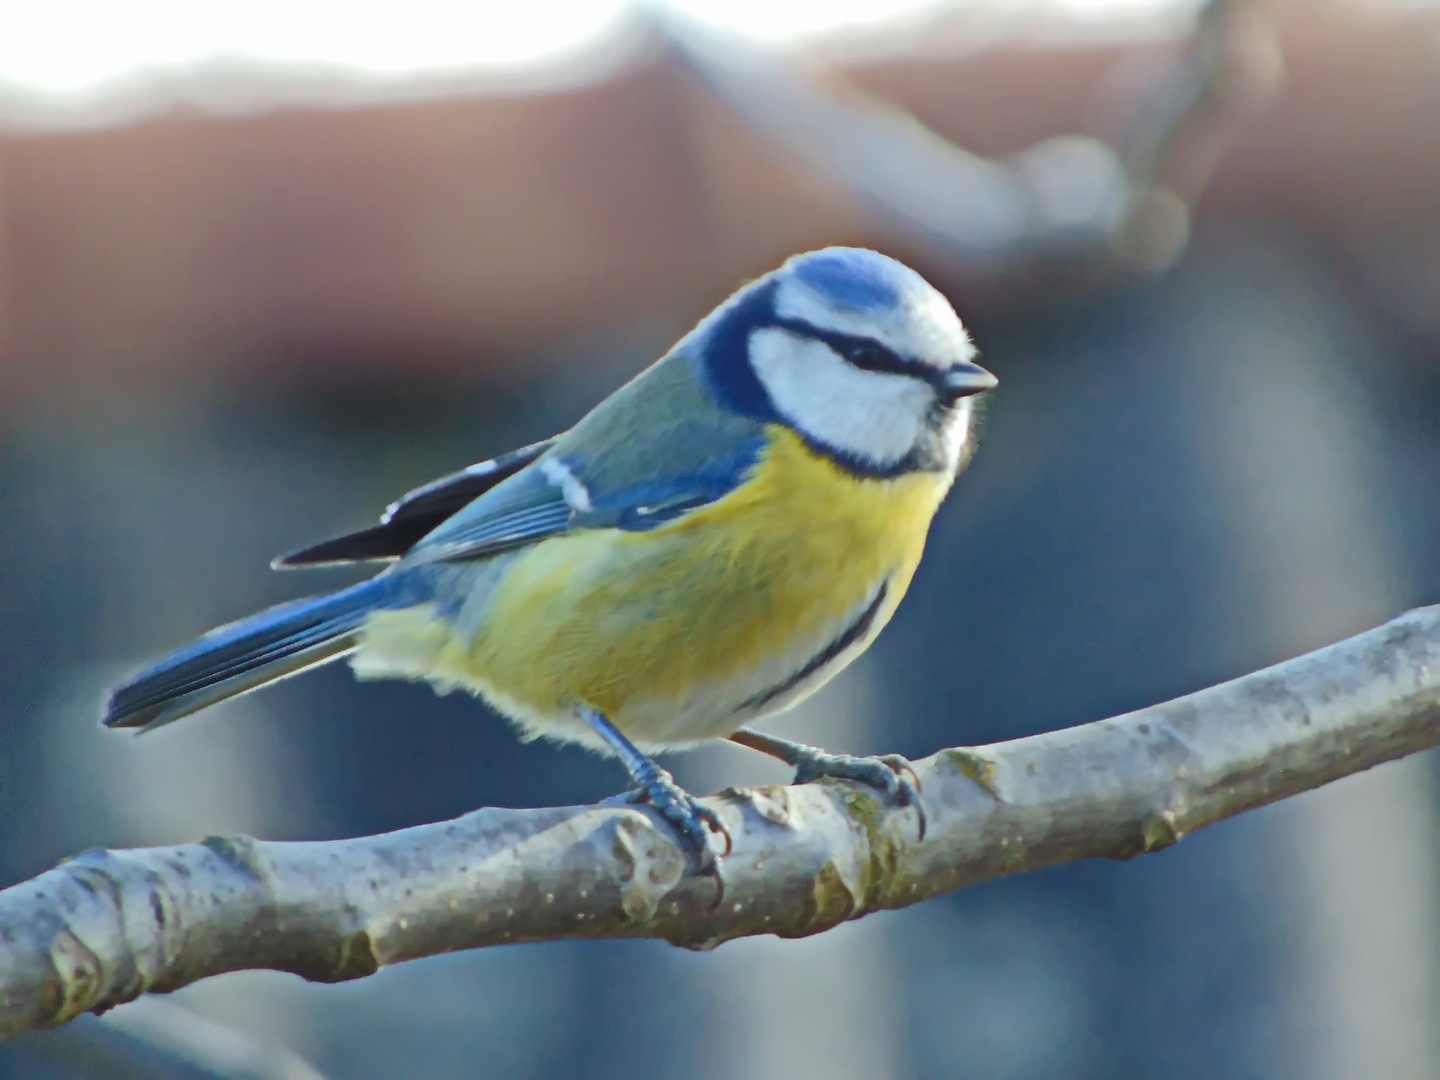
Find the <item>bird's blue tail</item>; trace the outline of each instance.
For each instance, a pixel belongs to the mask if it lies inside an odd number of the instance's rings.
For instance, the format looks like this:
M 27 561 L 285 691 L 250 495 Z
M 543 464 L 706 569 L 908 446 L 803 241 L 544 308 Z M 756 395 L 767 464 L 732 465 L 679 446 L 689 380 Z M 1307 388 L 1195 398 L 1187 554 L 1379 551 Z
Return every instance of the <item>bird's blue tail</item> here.
M 359 629 L 369 612 L 406 603 L 396 577 L 384 574 L 339 592 L 283 604 L 209 632 L 194 643 L 152 664 L 110 694 L 103 720 L 105 726 L 151 730 L 206 707 L 284 677 L 343 656 L 356 646 Z

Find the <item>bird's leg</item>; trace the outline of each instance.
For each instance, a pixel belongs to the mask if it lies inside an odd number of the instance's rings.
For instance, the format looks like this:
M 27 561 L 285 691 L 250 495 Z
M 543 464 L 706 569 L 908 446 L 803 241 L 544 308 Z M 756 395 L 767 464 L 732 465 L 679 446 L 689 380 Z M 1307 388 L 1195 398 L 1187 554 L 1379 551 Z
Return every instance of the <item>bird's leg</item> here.
M 862 757 L 829 753 L 817 748 L 742 728 L 728 737 L 730 741 L 776 758 L 795 768 L 794 783 L 806 783 L 825 777 L 857 781 L 877 789 L 889 805 L 913 806 L 917 813 L 919 838 L 923 841 L 926 831 L 926 817 L 920 797 L 920 783 L 909 761 L 901 755 L 893 754 L 875 757 Z
M 725 842 L 724 855 L 731 851 L 731 837 L 717 813 L 702 804 L 677 784 L 671 774 L 645 755 L 602 714 L 585 707 L 582 712 L 594 730 L 620 759 L 631 776 L 632 788 L 627 797 L 628 801 L 647 803 L 677 830 L 685 847 L 694 855 L 699 870 L 707 875 L 716 873 L 715 858 L 709 847 L 707 827 L 723 837 Z

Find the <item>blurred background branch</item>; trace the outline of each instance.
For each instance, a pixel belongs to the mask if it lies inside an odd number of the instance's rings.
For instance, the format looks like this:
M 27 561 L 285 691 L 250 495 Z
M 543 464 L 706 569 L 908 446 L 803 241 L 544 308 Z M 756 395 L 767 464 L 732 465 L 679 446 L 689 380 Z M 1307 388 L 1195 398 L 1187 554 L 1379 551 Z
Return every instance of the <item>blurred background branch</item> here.
M 1209 0 L 1199 11 L 1187 46 L 1156 91 L 1139 102 L 1122 135 L 1120 151 L 1130 184 L 1125 209 L 1111 233 L 1114 250 L 1123 264 L 1150 271 L 1165 269 L 1180 257 L 1189 238 L 1192 215 L 1235 127 L 1276 96 L 1283 73 L 1283 60 L 1266 12 L 1249 0 Z
M 371 975 L 386 965 L 458 949 L 564 938 L 654 937 L 701 950 L 747 934 L 805 937 L 878 910 L 900 908 L 987 879 L 1093 857 L 1125 858 L 1169 847 L 1200 827 L 1440 743 L 1440 606 L 1411 612 L 1363 635 L 1217 687 L 1121 717 L 988 747 L 946 750 L 914 765 L 924 793 L 929 828 L 919 840 L 914 809 L 882 807 L 860 786 L 838 782 L 729 792 L 709 802 L 721 813 L 734 843 L 716 878 L 694 875 L 671 833 L 638 809 L 597 807 L 516 811 L 482 810 L 453 821 L 362 839 L 280 844 L 223 836 L 176 848 L 90 852 L 0 894 L 0 1034 L 10 1035 L 114 1007 L 148 991 L 173 991 L 208 975 L 267 967 L 330 983 Z
M 122 1077 L 149 1080 L 325 1080 L 321 1073 L 283 1046 L 266 1045 L 168 1000 L 149 996 L 135 1003 L 137 1007 L 103 1017 L 80 1016 L 60 1030 L 41 1033 L 12 1046 L 10 1053 L 15 1066 L 33 1080 L 115 1080 Z
M 1124 266 L 1164 267 L 1182 252 L 1192 210 L 1214 177 L 1211 215 L 1224 218 L 1282 206 L 1343 247 L 1365 207 L 1404 221 L 1439 162 L 1400 133 L 1424 128 L 1424 97 L 1408 93 L 1429 63 L 1420 42 L 1432 33 L 1430 12 L 1395 13 L 1215 0 L 1199 10 L 1191 37 L 1148 36 L 1114 43 L 1059 23 L 1051 46 L 1021 25 L 980 50 L 960 44 L 986 35 L 982 8 L 937 21 L 922 48 L 877 44 L 802 62 L 667 16 L 637 16 L 613 30 L 583 64 L 543 73 L 512 90 L 492 77 L 386 90 L 337 75 L 284 78 L 233 66 L 147 82 L 116 115 L 38 111 L 22 97 L 0 95 L 0 189 L 3 375 L 12 404 L 56 379 L 139 389 L 228 372 L 241 392 L 255 380 L 384 380 L 397 370 L 432 378 L 511 372 L 521 358 L 564 354 L 580 336 L 699 313 L 706 298 L 792 252 L 836 239 L 889 247 L 968 295 L 972 320 L 1053 294 L 1036 286 L 1103 273 L 1113 237 Z M 1404 183 L 1378 163 L 1400 156 L 1415 162 Z M 1279 96 L 1286 69 L 1296 92 Z M 1348 86 L 1365 100 L 1336 101 Z

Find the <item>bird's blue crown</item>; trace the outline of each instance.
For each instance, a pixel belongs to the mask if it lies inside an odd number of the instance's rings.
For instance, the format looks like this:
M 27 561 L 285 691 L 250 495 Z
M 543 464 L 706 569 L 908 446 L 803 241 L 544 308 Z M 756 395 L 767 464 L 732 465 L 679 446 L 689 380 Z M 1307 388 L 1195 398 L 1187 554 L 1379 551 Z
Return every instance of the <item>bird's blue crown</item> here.
M 831 248 L 798 256 L 790 260 L 777 274 L 789 273 L 822 297 L 836 305 L 858 313 L 874 313 L 894 310 L 900 305 L 907 287 L 925 283 L 912 271 L 888 257 L 863 249 Z
M 875 336 L 906 360 L 939 366 L 968 358 L 973 351 L 949 303 L 915 271 L 880 253 L 863 249 L 834 247 L 791 257 L 784 265 L 743 287 L 697 328 L 692 356 L 720 406 L 765 423 L 780 419 L 751 364 L 747 349 L 753 331 L 774 326 L 823 340 Z

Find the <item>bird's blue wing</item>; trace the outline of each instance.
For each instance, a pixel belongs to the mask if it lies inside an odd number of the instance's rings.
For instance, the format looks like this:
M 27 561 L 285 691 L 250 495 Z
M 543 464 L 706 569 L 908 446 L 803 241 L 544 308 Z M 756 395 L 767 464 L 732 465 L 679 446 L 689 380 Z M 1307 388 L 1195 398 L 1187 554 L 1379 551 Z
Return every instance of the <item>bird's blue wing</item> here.
M 482 558 L 574 529 L 612 528 L 630 531 L 652 530 L 722 497 L 743 482 L 767 445 L 764 425 L 719 409 L 698 382 L 684 356 L 673 356 L 646 371 L 552 443 L 533 463 L 473 501 L 416 544 L 406 561 L 444 561 Z
M 559 490 L 539 471 L 532 467 L 511 478 L 448 519 L 413 548 L 406 558 L 406 562 L 429 562 L 485 558 L 566 531 L 570 526 L 573 511 Z
M 272 567 L 281 569 L 393 559 L 403 556 L 422 538 L 478 497 L 519 472 L 542 455 L 556 440 L 548 439 L 474 465 L 411 491 L 386 508 L 377 526 L 327 540 L 281 556 L 273 561 Z

